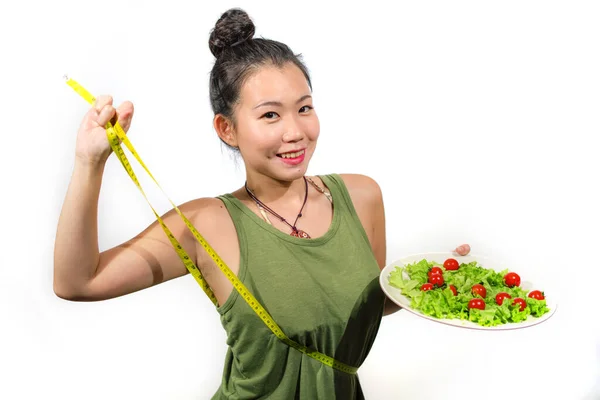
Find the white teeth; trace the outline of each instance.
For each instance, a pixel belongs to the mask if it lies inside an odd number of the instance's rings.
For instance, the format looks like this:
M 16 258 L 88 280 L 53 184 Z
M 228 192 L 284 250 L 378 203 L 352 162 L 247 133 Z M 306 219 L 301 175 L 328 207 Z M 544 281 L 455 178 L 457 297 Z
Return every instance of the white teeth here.
M 302 150 L 297 152 L 291 153 L 286 153 L 281 155 L 282 158 L 294 158 L 298 157 L 303 154 L 304 154 L 304 150 Z

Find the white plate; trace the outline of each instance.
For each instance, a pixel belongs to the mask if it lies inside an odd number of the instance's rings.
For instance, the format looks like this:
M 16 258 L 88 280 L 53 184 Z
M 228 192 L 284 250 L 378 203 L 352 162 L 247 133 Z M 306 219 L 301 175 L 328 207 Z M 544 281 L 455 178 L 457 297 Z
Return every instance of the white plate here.
M 550 311 L 542 316 L 537 318 L 530 315 L 527 320 L 517 323 L 509 323 L 491 327 L 485 327 L 470 321 L 455 319 L 440 319 L 422 314 L 420 311 L 411 308 L 410 303 L 410 299 L 403 295 L 399 289 L 389 284 L 389 277 L 391 272 L 396 270 L 396 267 L 401 267 L 407 264 L 417 262 L 424 259 L 442 264 L 447 258 L 455 258 L 460 264 L 476 261 L 484 268 L 490 268 L 498 272 L 508 268 L 488 258 L 473 255 L 459 256 L 455 253 L 449 252 L 440 252 L 438 253 L 424 253 L 409 255 L 389 264 L 381 271 L 380 278 L 380 284 L 384 292 L 392 301 L 406 310 L 418 316 L 437 322 L 453 326 L 483 330 L 506 330 L 530 327 L 538 324 L 550 318 L 555 312 L 557 308 L 557 304 L 552 294 L 546 291 L 545 296 L 547 305 Z M 520 287 L 528 291 L 534 289 L 534 285 L 530 281 L 522 279 Z M 520 274 L 522 278 L 527 274 Z

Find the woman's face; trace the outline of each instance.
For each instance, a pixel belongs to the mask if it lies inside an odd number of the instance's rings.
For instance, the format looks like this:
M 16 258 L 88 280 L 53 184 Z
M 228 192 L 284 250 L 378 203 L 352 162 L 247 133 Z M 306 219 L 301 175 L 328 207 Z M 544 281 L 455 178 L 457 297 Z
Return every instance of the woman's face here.
M 292 181 L 304 175 L 315 148 L 320 129 L 319 121 L 313 106 L 311 94 L 307 81 L 301 70 L 292 63 L 288 63 L 282 68 L 271 66 L 262 67 L 247 80 L 241 89 L 240 100 L 235 110 L 236 123 L 235 136 L 236 143 L 244 160 L 248 174 L 258 173 L 282 181 Z

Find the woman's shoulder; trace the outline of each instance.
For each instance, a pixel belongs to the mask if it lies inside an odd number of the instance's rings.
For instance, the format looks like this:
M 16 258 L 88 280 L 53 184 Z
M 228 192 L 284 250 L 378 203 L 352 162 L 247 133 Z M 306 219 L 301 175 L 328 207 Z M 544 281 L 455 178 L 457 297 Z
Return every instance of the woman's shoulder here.
M 192 200 L 187 203 L 187 212 L 183 212 L 184 214 L 198 231 L 217 251 L 223 248 L 218 244 L 223 243 L 230 245 L 237 239 L 235 227 L 225 203 L 217 197 L 205 197 Z
M 369 190 L 379 190 L 379 186 L 375 179 L 367 175 L 359 174 L 339 173 L 341 174 L 336 174 L 343 179 L 344 183 L 347 187 L 351 187 L 356 189 Z
M 324 176 L 331 177 L 338 177 L 342 182 L 351 196 L 370 199 L 376 200 L 381 198 L 381 188 L 375 179 L 369 176 L 361 174 L 341 173 L 331 173 Z
M 204 228 L 204 229 L 217 228 L 225 221 L 229 220 L 229 214 L 222 200 L 217 197 L 204 197 L 191 200 L 179 206 L 180 209 L 187 218 L 194 224 L 195 221 L 199 221 Z

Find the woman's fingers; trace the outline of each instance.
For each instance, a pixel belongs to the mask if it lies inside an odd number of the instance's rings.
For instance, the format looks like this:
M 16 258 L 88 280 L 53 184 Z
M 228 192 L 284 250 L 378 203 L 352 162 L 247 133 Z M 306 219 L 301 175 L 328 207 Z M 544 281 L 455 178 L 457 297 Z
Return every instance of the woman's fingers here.
M 96 118 L 91 118 L 100 126 L 104 127 L 109 120 L 113 117 L 115 112 L 114 107 L 112 107 L 113 100 L 112 96 L 108 95 L 102 95 L 97 97 L 93 105 L 92 111 L 92 117 L 95 113 Z
M 98 125 L 103 127 L 115 116 L 116 112 L 115 108 L 111 105 L 107 104 L 101 110 L 96 121 Z
M 468 244 L 464 244 L 459 246 L 454 250 L 459 254 L 459 255 L 464 256 L 470 253 L 470 245 Z
M 132 103 L 128 101 L 124 102 L 116 109 L 112 105 L 113 101 L 112 97 L 108 95 L 102 95 L 97 98 L 94 107 L 97 113 L 96 121 L 98 125 L 103 127 L 110 121 L 113 126 L 118 122 L 125 132 L 127 132 L 130 126 L 134 111 L 134 108 Z
M 113 100 L 112 96 L 108 95 L 101 95 L 96 98 L 96 99 L 94 103 L 94 108 L 99 112 L 107 105 L 111 105 L 113 104 Z

